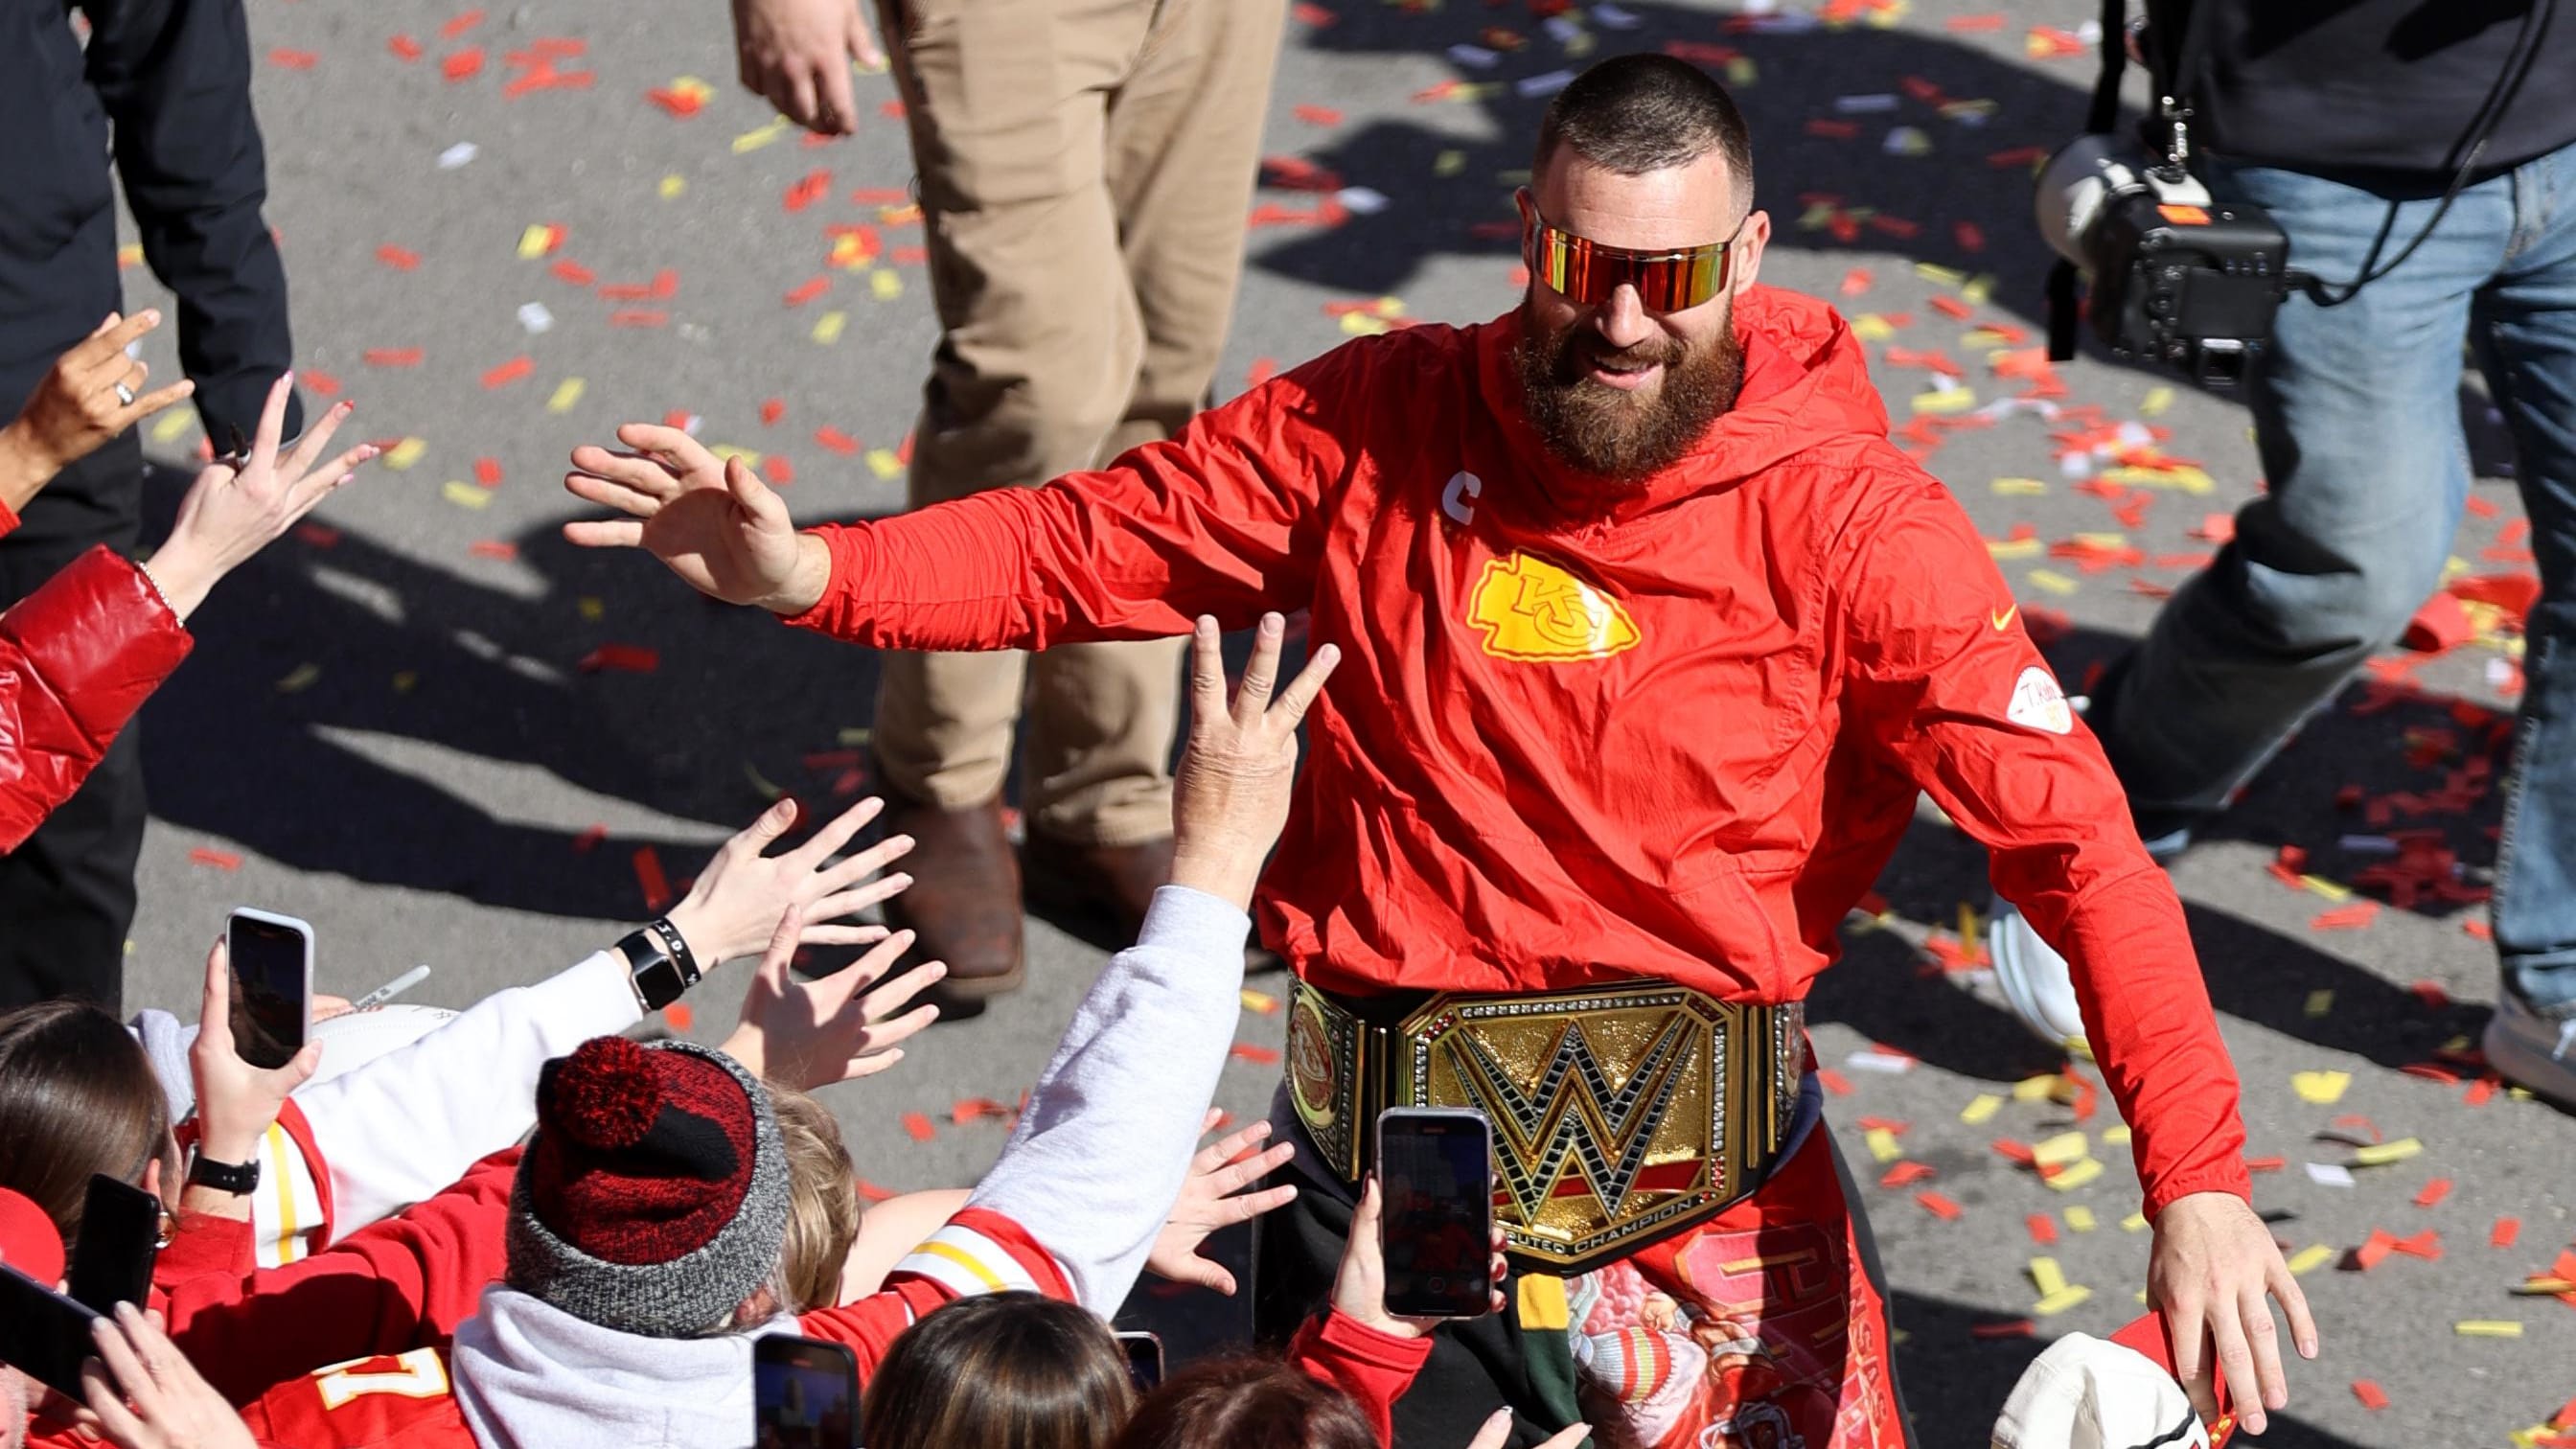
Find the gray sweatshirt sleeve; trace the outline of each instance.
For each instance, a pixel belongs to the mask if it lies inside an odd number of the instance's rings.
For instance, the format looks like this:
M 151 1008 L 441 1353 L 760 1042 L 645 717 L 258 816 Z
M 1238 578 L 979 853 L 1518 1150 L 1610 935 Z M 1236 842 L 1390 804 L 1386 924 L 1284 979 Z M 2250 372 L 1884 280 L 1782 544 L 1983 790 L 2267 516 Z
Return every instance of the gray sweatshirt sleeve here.
M 1104 1317 L 1116 1311 L 1135 1281 L 1182 1185 L 1237 1025 L 1249 918 L 1231 904 L 1196 890 L 1167 885 L 1156 892 L 1137 944 L 1113 957 L 1076 1012 L 999 1160 L 972 1195 L 969 1205 L 1002 1213 L 1026 1228 L 1060 1263 L 1079 1301 Z

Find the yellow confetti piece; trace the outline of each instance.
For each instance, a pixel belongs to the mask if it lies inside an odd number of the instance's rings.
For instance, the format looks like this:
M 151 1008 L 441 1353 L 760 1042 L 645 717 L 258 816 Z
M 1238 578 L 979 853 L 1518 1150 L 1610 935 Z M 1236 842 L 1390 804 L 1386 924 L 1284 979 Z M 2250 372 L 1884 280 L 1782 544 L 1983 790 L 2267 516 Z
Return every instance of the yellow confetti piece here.
M 1991 274 L 1980 274 L 1969 279 L 1961 288 L 1962 299 L 1981 306 L 1990 300 L 1999 280 Z
M 2045 553 L 2044 541 L 2034 538 L 2019 540 L 1988 541 L 1987 546 L 1991 557 L 2000 561 L 2015 561 L 2039 557 Z
M 1867 1130 L 1864 1135 L 1865 1142 L 1874 1159 L 1881 1164 L 1894 1162 L 1903 1155 L 1903 1147 L 1893 1132 L 1883 1127 L 1874 1127 Z
M 1363 311 L 1345 312 L 1339 319 L 1341 330 L 1352 336 L 1373 336 L 1383 334 L 1390 330 L 1387 321 Z
M 2335 994 L 2332 989 L 2320 989 L 2309 992 L 2305 1002 L 2304 1011 L 2305 1016 L 2312 1019 L 2324 1017 L 2330 1013 L 2334 1004 Z
M 878 447 L 866 453 L 866 462 L 874 474 L 881 479 L 891 479 L 903 473 L 905 465 L 893 451 Z
M 2067 1286 L 2042 1298 L 2032 1307 L 2034 1317 L 2050 1317 L 2073 1308 L 2089 1300 L 2093 1291 L 2087 1286 L 2078 1284 Z
M 556 238 L 553 228 L 544 224 L 530 224 L 523 231 L 516 248 L 516 254 L 519 260 L 534 260 L 546 255 Z
M 848 315 L 842 311 L 835 310 L 820 314 L 811 332 L 812 341 L 820 345 L 833 345 L 842 337 Z
M 1246 1009 L 1262 1014 L 1269 1014 L 1275 1012 L 1279 1005 L 1277 998 L 1260 991 L 1248 987 L 1239 989 L 1242 1006 Z
M 2474 1337 L 2518 1338 L 2523 1335 L 2524 1326 L 2520 1321 L 2504 1320 L 2462 1320 L 2454 1323 L 2454 1331 L 2457 1336 Z
M 748 468 L 758 469 L 764 454 L 737 445 L 719 444 L 709 444 L 709 451 L 719 460 L 739 460 Z
M 1463 174 L 1468 158 L 1463 150 L 1447 149 L 1438 153 L 1435 157 L 1432 170 L 1435 177 L 1450 178 Z
M 2150 389 L 2141 401 L 2139 412 L 2144 417 L 2152 418 L 2160 416 L 2169 409 L 2175 397 L 2175 390 L 2169 386 L 2159 385 Z
M 879 268 L 870 275 L 870 287 L 872 296 L 878 301 L 889 301 L 900 297 L 903 292 L 903 282 L 899 273 L 887 268 Z
M 2076 593 L 2080 586 L 2075 580 L 2054 570 L 2031 570 L 2027 576 L 2030 583 L 2046 592 L 2063 597 Z
M 446 501 L 460 507 L 479 510 L 489 507 L 493 497 L 493 492 L 461 481 L 450 480 L 442 485 L 441 494 Z
M 2062 1192 L 2070 1191 L 2089 1184 L 2101 1176 L 2105 1170 L 2104 1164 L 2096 1159 L 2087 1158 L 2064 1169 L 2045 1180 L 2052 1189 Z
M 739 155 L 770 145 L 785 136 L 794 124 L 781 115 L 760 128 L 736 136 L 731 143 L 732 153 Z
M 2300 1099 L 2312 1105 L 2332 1105 L 2341 1099 L 2351 1083 L 2351 1074 L 2343 1071 L 2303 1071 L 2292 1074 L 2292 1087 Z
M 2317 1244 L 2300 1250 L 2287 1260 L 2287 1269 L 2295 1276 L 2304 1275 L 2329 1262 L 2337 1255 L 2335 1249 L 2329 1245 Z
M 605 614 L 604 601 L 596 596 L 580 596 L 576 601 L 576 608 L 581 618 L 587 622 L 597 622 L 603 619 Z
M 662 177 L 657 185 L 657 195 L 664 200 L 671 200 L 680 197 L 686 190 L 686 179 L 681 175 L 675 173 Z
M 391 684 L 396 693 L 408 694 L 416 688 L 419 676 L 416 671 L 405 670 L 396 672 L 391 679 Z
M 2193 466 L 2180 466 L 2168 469 L 2154 469 L 2122 466 L 2106 470 L 2101 474 L 2103 481 L 2131 486 L 2177 489 L 2188 494 L 2204 495 L 2215 491 L 2216 481 L 2203 469 Z
M 764 800 L 774 802 L 786 794 L 783 790 L 765 777 L 750 762 L 745 762 L 743 768 L 745 776 L 754 789 Z
M 2003 1098 L 1991 1093 L 1979 1093 L 1960 1112 L 1960 1121 L 1970 1125 L 1980 1125 L 1993 1118 L 2003 1104 Z
M 1758 78 L 1758 69 L 1756 64 L 1749 56 L 1735 56 L 1728 61 L 1726 67 L 1726 78 L 1729 85 L 1738 89 L 1756 84 Z
M 923 220 L 924 214 L 919 204 L 907 202 L 902 204 L 880 207 L 877 213 L 880 223 L 889 226 L 904 226 L 918 223 Z
M 2012 1089 L 2013 1100 L 2026 1103 L 2049 1100 L 2062 1078 L 2055 1074 L 2049 1074 L 2024 1078 L 2017 1082 Z
M 2047 485 L 2042 479 L 2016 478 L 1995 478 L 1991 484 L 1991 491 L 1998 495 L 2009 496 L 2039 496 L 2047 493 Z
M 2420 1154 L 2422 1146 L 2418 1138 L 2408 1137 L 2389 1142 L 2369 1145 L 2357 1149 L 2350 1163 L 2354 1166 L 2371 1166 L 2386 1165 L 2410 1159 Z
M 2086 1233 L 2096 1230 L 2097 1221 L 2093 1211 L 2088 1207 L 2080 1204 L 2067 1207 L 2063 1215 L 2068 1230 L 2079 1233 Z
M 2322 876 L 2307 874 L 2300 877 L 2301 883 L 2306 889 L 2330 902 L 2339 903 L 2350 900 L 2354 894 L 2351 889 Z
M 2085 1158 L 2089 1151 L 2089 1140 L 2083 1131 L 2069 1131 L 2043 1140 L 2033 1147 L 2033 1157 L 2036 1164 L 2043 1168 L 2059 1167 Z
M 2055 1258 L 2050 1256 L 2036 1256 L 2029 1260 L 2028 1269 L 2035 1288 L 2044 1296 L 2054 1295 L 2064 1290 L 2068 1285 L 2061 1266 Z
M 117 260 L 120 267 L 129 267 L 141 264 L 144 260 L 144 251 L 140 243 L 133 243 L 119 247 L 117 251 Z
M 2115 1146 L 2127 1145 L 2131 1139 L 2131 1129 L 2123 1124 L 2104 1129 L 2100 1135 L 2104 1144 Z
M 688 96 L 701 102 L 712 99 L 716 93 L 714 86 L 702 79 L 691 75 L 683 75 L 674 79 L 669 89 L 676 93 Z
M 583 378 L 575 376 L 563 379 L 554 390 L 546 404 L 546 412 L 559 415 L 568 412 L 579 403 L 586 389 L 586 384 Z
M 1951 415 L 1971 410 L 1976 404 L 1976 396 L 1973 390 L 1963 387 L 1954 387 L 1915 394 L 1910 401 L 1912 412 L 1919 415 Z
M 873 735 L 872 727 L 844 727 L 838 730 L 835 742 L 844 747 L 866 747 L 872 743 Z
M 309 662 L 300 665 L 275 683 L 275 690 L 282 694 L 298 693 L 309 688 L 322 677 L 322 671 L 319 665 Z
M 152 441 L 162 444 L 173 442 L 195 423 L 196 416 L 192 409 L 177 409 L 164 414 L 154 422 L 149 431 Z
M 1882 343 L 1893 339 L 1896 330 L 1881 315 L 1870 313 L 1851 318 L 1849 323 L 1854 335 L 1867 342 Z
M 382 457 L 381 462 L 383 468 L 394 471 L 407 470 L 418 462 L 426 450 L 426 440 L 415 437 L 405 437 Z
M 1962 270 L 1930 262 L 1917 262 L 1913 268 L 1917 276 L 1942 286 L 1957 286 L 1966 283 L 1968 274 Z
M 2121 1226 L 2124 1231 L 2133 1233 L 2146 1230 L 2149 1225 L 2148 1220 L 2142 1212 L 2133 1212 L 2122 1220 Z

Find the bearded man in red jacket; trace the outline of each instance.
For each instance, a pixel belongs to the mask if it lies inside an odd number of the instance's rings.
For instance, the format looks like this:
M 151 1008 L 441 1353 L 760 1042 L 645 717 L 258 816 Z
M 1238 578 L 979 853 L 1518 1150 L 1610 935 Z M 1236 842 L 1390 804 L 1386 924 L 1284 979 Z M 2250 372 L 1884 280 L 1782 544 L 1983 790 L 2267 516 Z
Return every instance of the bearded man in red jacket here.
M 1308 1191 L 1265 1228 L 1260 1291 L 1283 1326 L 1326 1291 L 1378 1110 L 1397 1104 L 1473 1106 L 1495 1124 L 1496 1204 L 1519 1269 L 1512 1313 L 1450 1325 L 1396 1420 L 1403 1443 L 1459 1443 L 1500 1398 L 1540 1427 L 1574 1419 L 1578 1383 L 1609 1387 L 1658 1443 L 1904 1444 L 1874 1258 L 1818 1117 L 1799 1003 L 1926 792 L 1992 852 L 1994 881 L 2073 962 L 2087 1029 L 2133 1137 L 2156 1238 L 2150 1280 L 2197 1396 L 2223 1371 L 2252 1430 L 2285 1399 L 2267 1293 L 2286 1309 L 2301 1353 L 2315 1349 L 2305 1303 L 2248 1200 L 2235 1086 L 2174 893 L 2135 840 L 2117 784 L 2026 634 L 1981 538 L 1943 487 L 1894 448 L 1857 339 L 1826 305 L 1755 284 L 1766 239 L 1743 122 L 1722 87 L 1685 63 L 1646 55 L 1596 64 L 1553 102 L 1520 205 L 1530 284 L 1516 311 L 1476 327 L 1421 326 L 1344 345 L 1098 470 L 866 524 L 799 531 L 762 483 L 672 429 L 622 428 L 633 455 L 578 449 L 570 490 L 628 517 L 566 526 L 576 544 L 646 547 L 697 589 L 872 648 L 963 650 L 1163 636 L 1301 606 L 1343 659 L 1317 708 L 1295 816 L 1261 883 L 1260 925 L 1298 975 L 1283 1096 Z M 1632 1269 L 1694 1325 L 1719 1323 L 1754 1347 L 1730 1358 L 1626 1320 L 1655 1295 L 1600 1290 Z M 1727 1374 L 1758 1347 L 1762 1374 Z

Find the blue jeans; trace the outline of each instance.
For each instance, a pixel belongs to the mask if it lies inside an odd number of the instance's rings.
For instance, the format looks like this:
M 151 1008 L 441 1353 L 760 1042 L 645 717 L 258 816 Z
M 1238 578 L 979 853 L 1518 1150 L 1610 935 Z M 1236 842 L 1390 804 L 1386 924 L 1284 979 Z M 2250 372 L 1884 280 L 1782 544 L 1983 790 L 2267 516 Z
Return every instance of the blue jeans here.
M 2295 296 L 2281 309 L 2271 350 L 2249 377 L 2249 400 L 2270 491 L 2239 511 L 2235 540 L 2171 599 L 2093 717 L 2147 835 L 2216 811 L 2372 653 L 2390 645 L 2441 581 L 2471 482 L 2457 402 L 2464 338 L 2475 349 L 2511 429 L 2544 591 L 2528 622 L 2527 683 L 2507 792 L 2492 919 L 2507 986 L 2546 1015 L 2576 1014 L 2576 145 L 2463 190 L 2428 240 L 2401 266 L 2338 307 Z M 2214 166 L 2213 191 L 2266 206 L 2290 235 L 2292 265 L 2339 285 L 2358 275 L 2384 231 L 2383 266 L 2432 218 L 2438 197 L 2401 201 L 2348 183 L 2280 168 Z

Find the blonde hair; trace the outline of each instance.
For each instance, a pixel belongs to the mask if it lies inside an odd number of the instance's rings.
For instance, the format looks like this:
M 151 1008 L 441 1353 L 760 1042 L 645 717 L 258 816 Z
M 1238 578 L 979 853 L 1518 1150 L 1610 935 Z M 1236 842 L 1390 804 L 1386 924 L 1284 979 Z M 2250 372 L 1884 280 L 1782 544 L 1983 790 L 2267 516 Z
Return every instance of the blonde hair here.
M 861 1213 L 854 1166 L 835 1118 L 828 1109 L 803 1092 L 769 1083 L 774 1115 L 784 1142 L 789 1172 L 790 1204 L 780 1277 L 786 1290 L 783 1310 L 799 1314 L 837 1304 L 844 1265 L 857 1235 Z

